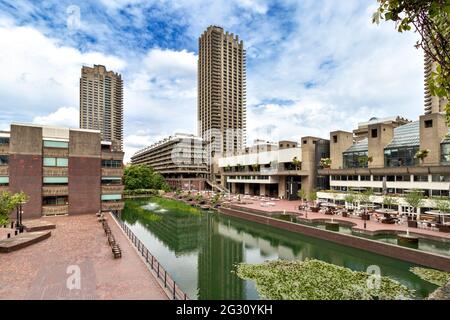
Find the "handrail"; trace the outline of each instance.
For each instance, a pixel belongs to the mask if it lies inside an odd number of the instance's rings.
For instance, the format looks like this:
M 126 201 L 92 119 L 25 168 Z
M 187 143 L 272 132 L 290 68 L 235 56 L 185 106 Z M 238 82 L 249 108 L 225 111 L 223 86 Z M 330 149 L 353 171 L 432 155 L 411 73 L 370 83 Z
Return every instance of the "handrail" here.
M 146 264 L 156 273 L 157 279 L 160 283 L 166 289 L 171 293 L 170 298 L 174 300 L 189 300 L 189 298 L 185 292 L 181 289 L 163 267 L 144 245 L 138 237 L 136 237 L 132 230 L 117 216 L 117 213 L 113 213 L 112 215 L 129 238 L 138 251 L 142 256 L 145 260 Z

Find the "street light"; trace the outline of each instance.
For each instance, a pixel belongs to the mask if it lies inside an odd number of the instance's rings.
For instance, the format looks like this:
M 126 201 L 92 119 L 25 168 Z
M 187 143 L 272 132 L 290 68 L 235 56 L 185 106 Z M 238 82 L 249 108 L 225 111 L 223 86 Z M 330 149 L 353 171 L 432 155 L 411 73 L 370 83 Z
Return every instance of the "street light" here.
M 21 201 L 17 207 L 16 208 L 17 217 L 16 218 L 16 229 L 19 230 L 19 233 L 22 233 L 24 228 L 23 229 L 22 221 L 23 213 L 23 209 L 22 205 L 26 203 Z

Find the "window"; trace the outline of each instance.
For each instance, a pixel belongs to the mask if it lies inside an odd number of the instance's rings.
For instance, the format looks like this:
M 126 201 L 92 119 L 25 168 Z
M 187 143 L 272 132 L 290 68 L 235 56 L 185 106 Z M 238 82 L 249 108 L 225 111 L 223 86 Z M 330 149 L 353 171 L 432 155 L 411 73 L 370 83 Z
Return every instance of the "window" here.
M 433 126 L 433 120 L 425 120 L 424 123 L 425 128 L 432 128 Z
M 428 175 L 414 175 L 414 182 L 428 182 Z
M 9 156 L 7 155 L 0 155 L 0 166 L 3 165 L 8 165 L 9 161 Z
M 59 167 L 67 167 L 68 165 L 68 158 L 58 158 L 48 157 L 44 157 L 43 162 L 43 166 L 47 166 L 52 167 L 56 166 Z
M 44 177 L 43 179 L 43 183 L 46 184 L 67 184 L 68 182 L 68 177 Z
M 44 140 L 44 147 L 59 148 L 68 148 L 68 142 L 62 141 Z
M 42 203 L 44 206 L 49 205 L 67 205 L 68 203 L 68 196 L 45 196 L 47 197 L 43 197 L 43 199 Z
M 361 177 L 360 175 L 360 180 L 363 181 L 370 181 L 371 179 L 371 177 L 367 175 L 362 175 Z
M 432 175 L 432 182 L 450 182 L 450 176 L 446 175 L 438 175 L 434 174 L 436 175 Z
M 392 176 L 390 175 L 386 177 L 386 181 L 390 181 L 391 182 L 395 181 L 395 176 Z
M 368 152 L 366 151 L 360 151 L 358 152 L 344 152 L 343 155 L 343 164 L 344 168 L 364 168 L 368 166 Z
M 388 167 L 411 166 L 415 166 L 418 165 L 418 159 L 413 158 L 419 149 L 419 146 L 412 146 L 410 147 L 390 148 L 384 150 L 384 158 L 385 166 Z
M 102 185 L 120 185 L 122 183 L 122 179 L 119 177 L 101 177 Z
M 9 144 L 9 138 L 7 137 L 0 137 L 0 145 L 5 145 Z
M 102 167 L 105 168 L 121 168 L 122 166 L 122 161 L 120 160 L 102 160 Z
M 400 176 L 396 176 L 396 181 L 409 182 L 410 182 L 411 178 L 409 175 L 402 175 Z
M 338 142 L 338 138 L 337 135 L 333 135 L 333 142 L 336 143 Z
M 0 185 L 4 186 L 9 184 L 9 177 L 0 177 Z
M 447 141 L 441 144 L 441 162 L 444 164 L 450 164 L 450 141 Z
M 101 198 L 102 201 L 120 200 L 122 199 L 122 195 L 120 194 L 114 194 L 110 195 L 102 195 Z
M 303 140 L 303 144 L 307 144 L 307 140 Z
M 378 134 L 377 129 L 371 129 L 371 137 L 373 138 L 377 138 L 378 136 Z

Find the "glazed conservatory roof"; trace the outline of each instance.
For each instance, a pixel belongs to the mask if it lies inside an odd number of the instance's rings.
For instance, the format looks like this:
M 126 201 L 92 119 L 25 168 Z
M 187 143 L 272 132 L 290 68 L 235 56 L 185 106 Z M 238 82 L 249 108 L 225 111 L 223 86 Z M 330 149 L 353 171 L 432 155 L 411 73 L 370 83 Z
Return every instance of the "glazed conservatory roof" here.
M 393 148 L 413 146 L 420 146 L 420 121 L 416 121 L 401 126 L 394 129 L 394 137 L 390 143 L 385 148 Z
M 366 138 L 354 144 L 344 152 L 350 152 L 361 152 L 368 151 L 368 138 Z

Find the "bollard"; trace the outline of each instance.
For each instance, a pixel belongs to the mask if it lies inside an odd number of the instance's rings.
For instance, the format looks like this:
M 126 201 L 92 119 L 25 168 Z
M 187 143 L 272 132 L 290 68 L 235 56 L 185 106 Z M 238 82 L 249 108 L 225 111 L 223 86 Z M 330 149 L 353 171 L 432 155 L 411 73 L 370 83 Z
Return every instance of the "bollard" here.
M 11 236 L 11 234 L 9 232 L 7 235 L 7 238 L 10 238 Z
M 10 226 L 11 229 L 14 228 L 14 222 L 11 222 L 11 228 Z
M 17 236 L 18 232 L 18 230 L 15 230 L 15 236 Z

